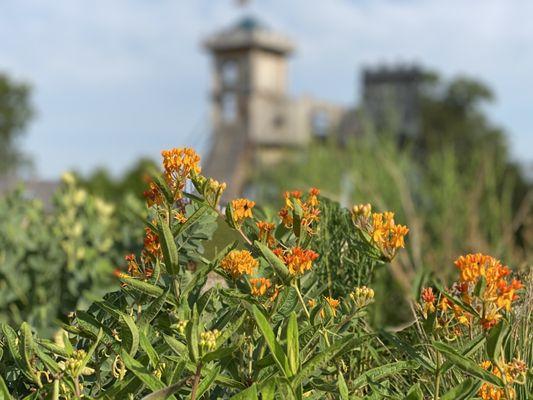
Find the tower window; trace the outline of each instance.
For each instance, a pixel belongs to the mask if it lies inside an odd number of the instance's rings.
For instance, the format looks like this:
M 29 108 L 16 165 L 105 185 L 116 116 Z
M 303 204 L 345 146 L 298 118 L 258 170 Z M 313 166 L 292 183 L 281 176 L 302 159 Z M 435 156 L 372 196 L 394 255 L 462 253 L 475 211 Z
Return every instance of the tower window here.
M 234 122 L 237 117 L 237 98 L 236 94 L 232 93 L 227 93 L 222 96 L 221 106 L 223 122 Z
M 238 64 L 236 60 L 227 60 L 222 64 L 221 75 L 223 84 L 227 86 L 233 86 L 237 83 L 238 79 Z

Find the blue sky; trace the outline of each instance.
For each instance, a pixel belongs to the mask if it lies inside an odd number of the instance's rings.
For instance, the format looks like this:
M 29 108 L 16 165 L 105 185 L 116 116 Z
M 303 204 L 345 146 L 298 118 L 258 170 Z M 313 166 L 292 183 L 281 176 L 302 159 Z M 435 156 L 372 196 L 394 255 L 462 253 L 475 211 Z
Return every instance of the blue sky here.
M 158 157 L 161 149 L 183 145 L 204 146 L 209 128 L 207 98 L 209 86 L 209 60 L 199 43 L 206 35 L 234 22 L 244 13 L 228 0 L 0 0 L 0 70 L 32 83 L 38 115 L 22 144 L 25 150 L 33 156 L 40 176 L 53 179 L 66 169 L 74 168 L 86 172 L 102 164 L 118 174 L 140 156 Z M 359 70 L 362 66 L 380 63 L 417 62 L 441 72 L 446 78 L 465 73 L 479 78 L 490 84 L 498 99 L 489 109 L 494 121 L 507 129 L 513 155 L 520 160 L 533 165 L 533 2 L 525 0 L 372 1 L 342 0 L 266 0 L 253 2 L 247 11 L 259 17 L 272 27 L 285 33 L 295 41 L 297 48 L 290 65 L 290 90 L 293 95 L 307 94 L 349 105 L 358 101 Z

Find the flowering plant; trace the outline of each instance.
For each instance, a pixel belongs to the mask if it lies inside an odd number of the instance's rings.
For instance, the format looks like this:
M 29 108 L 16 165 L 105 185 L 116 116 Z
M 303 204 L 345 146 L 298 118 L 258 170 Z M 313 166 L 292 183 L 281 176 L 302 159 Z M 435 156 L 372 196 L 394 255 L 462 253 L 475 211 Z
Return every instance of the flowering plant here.
M 154 176 L 145 194 L 149 211 L 145 229 L 144 246 L 140 254 L 126 254 L 123 265 L 115 271 L 117 290 L 96 301 L 85 311 L 75 311 L 51 340 L 38 337 L 26 322 L 17 330 L 6 324 L 2 325 L 2 349 L 0 391 L 5 398 L 54 399 L 208 399 L 318 399 L 405 398 L 423 398 L 422 391 L 434 390 L 437 399 L 444 386 L 448 393 L 441 398 L 449 398 L 458 388 L 428 381 L 426 375 L 441 376 L 446 364 L 429 360 L 410 344 L 399 346 L 412 351 L 410 359 L 390 350 L 401 341 L 398 335 L 373 330 L 367 319 L 375 294 L 371 287 L 372 269 L 391 261 L 403 246 L 408 229 L 395 223 L 392 213 L 371 213 L 370 206 L 355 207 L 351 212 L 321 197 L 318 190 L 285 192 L 283 208 L 272 218 L 251 200 L 239 198 L 228 203 L 224 211 L 220 204 L 225 185 L 201 175 L 198 156 L 190 149 L 174 149 L 163 152 L 163 174 Z M 502 372 L 501 378 L 480 367 L 471 368 L 470 373 L 480 379 L 472 383 L 489 392 L 494 384 L 498 390 L 521 379 L 515 372 L 521 365 L 514 363 Z M 218 224 L 222 220 L 235 232 L 237 239 L 208 256 L 204 248 L 213 244 Z M 514 302 L 518 284 L 504 287 L 498 280 L 496 292 L 501 297 L 499 312 L 508 313 L 507 305 Z M 429 320 L 438 310 L 428 288 L 422 297 L 434 306 L 422 306 L 423 318 Z M 440 343 L 432 343 L 432 356 L 462 357 Z M 352 277 L 335 285 L 331 283 L 335 268 L 345 268 Z M 492 299 L 492 286 L 486 284 L 484 302 Z M 457 306 L 475 308 L 477 304 L 457 300 Z M 492 359 L 497 367 L 503 366 L 494 353 Z M 440 330 L 433 328 L 437 340 Z

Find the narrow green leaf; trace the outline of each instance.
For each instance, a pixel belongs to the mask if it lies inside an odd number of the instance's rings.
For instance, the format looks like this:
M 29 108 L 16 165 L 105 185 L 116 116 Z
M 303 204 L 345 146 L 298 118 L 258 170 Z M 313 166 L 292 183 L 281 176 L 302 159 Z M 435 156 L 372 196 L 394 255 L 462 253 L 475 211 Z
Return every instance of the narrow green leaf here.
M 354 335 L 350 335 L 334 343 L 325 350 L 317 354 L 303 365 L 299 373 L 292 378 L 291 384 L 294 389 L 298 386 L 306 379 L 318 368 L 322 365 L 328 362 L 348 347 L 352 348 L 362 341 L 367 339 L 366 337 L 354 338 Z
M 150 362 L 153 367 L 157 366 L 159 362 L 159 356 L 158 354 L 153 347 L 148 338 L 146 333 L 143 331 L 139 331 L 140 346 L 148 356 Z
M 288 377 L 290 373 L 290 369 L 287 357 L 283 350 L 282 346 L 278 342 L 266 318 L 254 304 L 252 307 L 252 313 L 259 329 L 265 339 L 265 341 L 271 352 L 279 368 L 281 373 Z
M 151 390 L 155 391 L 160 390 L 165 388 L 165 386 L 153 373 L 149 371 L 138 361 L 129 355 L 126 351 L 122 350 L 121 352 L 121 356 L 127 369 L 130 371 L 138 378 Z
M 142 398 L 142 400 L 166 400 L 170 396 L 180 390 L 190 377 L 187 377 L 174 384 L 152 393 Z
M 199 322 L 199 318 L 197 309 L 196 305 L 194 305 L 191 319 L 188 323 L 186 329 L 187 346 L 189 351 L 189 356 L 192 362 L 196 363 L 199 359 L 199 348 L 198 344 L 199 328 L 198 326 Z
M 191 215 L 187 218 L 186 222 L 180 225 L 178 225 L 177 229 L 174 229 L 173 232 L 175 236 L 182 234 L 192 227 L 196 222 L 200 220 L 203 215 L 211 208 L 205 204 L 201 204 L 199 208 Z
M 139 343 L 139 332 L 135 322 L 132 317 L 124 313 L 121 313 L 122 339 L 121 346 L 127 350 L 131 356 L 135 356 L 138 349 Z
M 99 343 L 103 336 L 103 331 L 101 328 L 98 332 L 96 340 L 93 343 L 82 360 L 81 363 L 77 369 L 77 375 L 81 374 L 88 363 L 91 359 Z
M 161 287 L 143 281 L 123 274 L 119 278 L 119 280 L 126 284 L 130 287 L 141 293 L 146 294 L 153 297 L 158 297 L 162 295 L 164 291 Z
M 166 290 L 150 304 L 146 310 L 144 310 L 139 319 L 139 327 L 144 330 L 149 323 L 155 318 L 160 311 L 166 300 L 168 294 L 168 290 Z
M 404 400 L 424 400 L 423 394 L 421 389 L 419 383 L 415 383 L 409 390 Z
M 167 335 L 163 335 L 164 339 L 171 349 L 175 352 L 178 357 L 182 358 L 186 358 L 188 354 L 188 350 L 186 345 L 175 338 Z
M 218 366 L 208 372 L 208 373 L 200 382 L 198 386 L 197 395 L 198 399 L 202 398 L 203 394 L 207 392 L 210 388 L 211 387 L 220 371 L 220 367 Z
M 218 329 L 221 330 L 221 334 L 217 339 L 217 347 L 218 347 L 225 343 L 240 327 L 245 319 L 247 315 L 245 313 L 241 313 L 243 314 L 235 321 L 227 325 L 222 329 Z
M 292 312 L 289 317 L 289 320 L 287 330 L 287 353 L 290 369 L 292 373 L 291 376 L 297 374 L 299 367 L 299 339 L 297 318 L 295 312 Z
M 18 367 L 28 379 L 33 380 L 33 378 L 29 371 L 27 371 L 18 346 L 17 345 L 17 335 L 15 331 L 8 325 L 2 322 L 2 332 L 7 342 L 8 348 L 11 355 Z
M 202 357 L 202 361 L 205 363 L 216 360 L 220 362 L 221 361 L 227 357 L 231 355 L 237 351 L 239 347 L 237 346 L 234 346 L 230 347 L 225 347 L 219 348 L 213 351 L 206 354 Z
M 441 395 L 440 400 L 459 400 L 465 398 L 464 395 L 468 393 L 475 385 L 475 381 L 471 378 L 466 378 L 463 382 L 451 389 L 442 396 Z
M 499 359 L 503 345 L 504 339 L 508 330 L 508 324 L 503 320 L 494 326 L 487 337 L 487 353 L 490 360 L 494 362 Z
M 230 400 L 258 400 L 257 384 L 256 386 L 255 382 L 253 385 L 237 394 L 231 397 Z M 274 398 L 265 397 L 265 396 L 264 392 L 262 396 L 263 400 L 269 400 Z
M 32 359 L 34 350 L 34 346 L 33 335 L 30 328 L 29 323 L 23 322 L 20 329 L 21 333 L 22 339 L 20 343 L 20 349 L 25 367 L 26 370 L 30 375 L 35 383 L 40 387 L 43 385 L 36 375 L 32 363 Z
M 349 391 L 346 382 L 342 373 L 343 372 L 338 372 L 338 386 L 340 398 L 342 400 L 350 400 L 349 397 Z
M 504 386 L 502 381 L 500 378 L 478 366 L 474 361 L 460 354 L 452 347 L 444 343 L 443 342 L 432 342 L 435 349 L 445 355 L 447 359 L 454 363 L 456 367 L 473 376 L 500 387 Z
M 176 244 L 173 236 L 169 226 L 165 220 L 158 215 L 158 224 L 160 241 L 164 259 L 167 270 L 170 274 L 175 275 L 179 272 L 178 256 L 178 252 Z
M 352 388 L 357 389 L 363 387 L 371 381 L 376 381 L 395 374 L 405 370 L 417 369 L 419 367 L 419 363 L 415 361 L 399 361 L 381 366 L 366 371 L 357 377 L 352 383 Z
M 287 283 L 290 282 L 291 278 L 290 274 L 286 266 L 281 259 L 277 256 L 266 246 L 258 241 L 255 241 L 254 244 L 260 251 L 265 259 L 266 259 L 273 268 L 275 272 L 280 278 L 283 282 Z
M 2 395 L 2 399 L 9 400 L 13 399 L 12 398 L 6 385 L 4 380 L 0 374 L 0 395 Z

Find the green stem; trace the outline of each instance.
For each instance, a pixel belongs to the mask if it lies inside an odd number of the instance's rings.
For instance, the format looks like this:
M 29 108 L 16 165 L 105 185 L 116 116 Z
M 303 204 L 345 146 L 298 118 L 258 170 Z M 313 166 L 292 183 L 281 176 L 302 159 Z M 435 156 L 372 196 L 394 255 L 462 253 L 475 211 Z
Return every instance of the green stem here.
M 295 283 L 294 283 L 290 285 L 293 286 L 296 290 L 299 300 L 302 305 L 304 311 L 308 320 L 310 320 L 310 314 L 307 308 L 300 291 L 297 284 Z
M 435 388 L 434 399 L 437 400 L 439 399 L 440 384 L 440 380 L 441 370 L 440 371 L 441 365 L 441 357 L 439 353 L 437 351 L 436 360 L 435 381 Z

